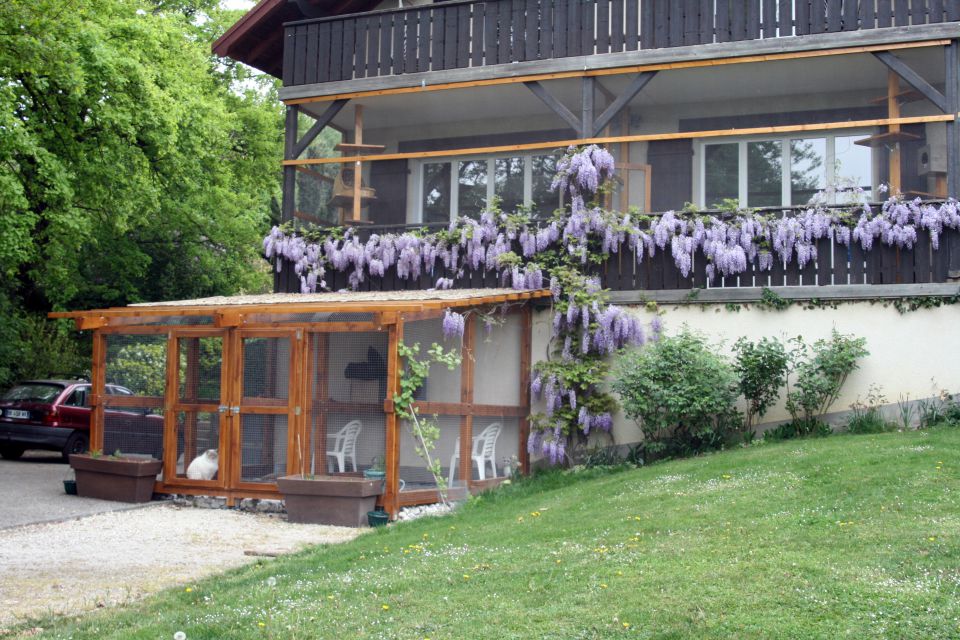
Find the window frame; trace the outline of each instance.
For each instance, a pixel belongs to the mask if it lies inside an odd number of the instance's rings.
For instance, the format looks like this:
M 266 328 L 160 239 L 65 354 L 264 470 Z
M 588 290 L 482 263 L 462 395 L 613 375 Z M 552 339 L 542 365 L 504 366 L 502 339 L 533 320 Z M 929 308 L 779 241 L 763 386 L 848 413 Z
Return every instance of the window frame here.
M 780 135 L 732 136 L 699 139 L 695 145 L 693 163 L 697 178 L 695 200 L 702 209 L 712 205 L 706 201 L 706 146 L 738 143 L 738 199 L 742 208 L 753 207 L 749 202 L 748 144 L 755 142 L 779 142 L 781 146 L 781 207 L 803 206 L 807 203 L 793 203 L 791 176 L 792 165 L 791 140 L 818 139 L 825 139 L 825 159 L 824 191 L 828 191 L 837 185 L 836 138 L 869 137 L 874 134 L 871 130 L 857 129 L 818 131 L 814 130 Z M 873 149 L 868 147 L 871 153 L 871 170 L 870 181 L 872 190 L 876 190 L 878 173 L 877 158 Z

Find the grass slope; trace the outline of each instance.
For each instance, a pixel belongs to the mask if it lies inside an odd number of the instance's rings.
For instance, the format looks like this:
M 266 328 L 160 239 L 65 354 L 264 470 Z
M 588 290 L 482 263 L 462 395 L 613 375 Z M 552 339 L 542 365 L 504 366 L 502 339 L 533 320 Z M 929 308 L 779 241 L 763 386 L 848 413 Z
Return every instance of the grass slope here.
M 163 594 L 134 607 L 95 614 L 80 621 L 46 621 L 47 638 L 170 638 L 181 629 L 189 639 L 332 638 L 736 638 L 829 638 L 848 637 L 943 638 L 960 636 L 959 561 L 960 430 L 938 430 L 785 442 L 609 474 L 550 474 L 480 498 L 453 516 L 398 525 L 343 545 L 316 549 Z

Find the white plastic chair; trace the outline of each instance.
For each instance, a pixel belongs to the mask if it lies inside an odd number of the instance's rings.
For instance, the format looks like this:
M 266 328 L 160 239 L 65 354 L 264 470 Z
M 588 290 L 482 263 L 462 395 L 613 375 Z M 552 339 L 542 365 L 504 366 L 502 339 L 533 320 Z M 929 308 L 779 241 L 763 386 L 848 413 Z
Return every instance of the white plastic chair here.
M 497 477 L 497 471 L 495 463 L 495 452 L 496 442 L 502 428 L 502 423 L 493 423 L 488 426 L 478 435 L 472 438 L 472 448 L 471 455 L 472 463 L 477 465 L 479 480 L 486 479 L 485 470 L 488 461 L 492 471 L 492 477 Z M 450 463 L 448 485 L 452 486 L 454 481 L 456 464 L 460 457 L 460 438 L 457 439 Z
M 345 473 L 345 460 L 349 457 L 352 465 L 353 471 L 357 472 L 356 455 L 356 444 L 359 434 L 362 429 L 362 422 L 359 420 L 352 420 L 345 425 L 335 436 L 334 444 L 332 449 L 326 451 L 326 455 L 336 459 L 339 473 Z

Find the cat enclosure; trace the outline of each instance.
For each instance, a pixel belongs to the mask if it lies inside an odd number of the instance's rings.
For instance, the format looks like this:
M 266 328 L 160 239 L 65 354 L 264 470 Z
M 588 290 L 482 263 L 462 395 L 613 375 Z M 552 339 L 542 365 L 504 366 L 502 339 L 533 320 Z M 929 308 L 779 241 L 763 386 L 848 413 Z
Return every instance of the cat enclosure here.
M 156 493 L 224 496 L 231 503 L 240 498 L 280 498 L 276 480 L 283 475 L 326 476 L 360 476 L 365 470 L 382 468 L 386 474 L 385 489 L 378 502 L 394 515 L 400 506 L 437 502 L 437 482 L 421 454 L 415 427 L 400 418 L 393 400 L 403 369 L 397 344 L 420 345 L 421 358 L 434 343 L 461 352 L 461 363 L 453 370 L 435 364 L 415 396 L 418 414 L 438 424 L 440 434 L 431 455 L 440 460 L 443 477 L 453 498 L 480 490 L 527 468 L 525 440 L 528 432 L 531 302 L 549 291 L 481 290 L 276 294 L 155 303 L 100 310 L 50 314 L 74 319 L 79 330 L 93 330 L 91 450 L 153 457 L 164 461 L 154 489 Z M 443 320 L 449 309 L 464 316 L 463 334 L 446 335 Z

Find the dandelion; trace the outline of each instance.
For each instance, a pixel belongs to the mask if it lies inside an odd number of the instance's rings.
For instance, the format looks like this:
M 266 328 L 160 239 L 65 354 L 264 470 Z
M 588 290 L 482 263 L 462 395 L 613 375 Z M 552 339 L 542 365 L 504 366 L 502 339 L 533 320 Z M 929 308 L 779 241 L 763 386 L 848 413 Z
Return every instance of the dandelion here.
M 538 511 L 534 511 L 529 514 L 533 517 L 538 517 L 542 514 Z
M 463 574 L 462 577 L 464 580 L 468 580 L 472 577 L 468 574 Z
M 263 628 L 267 625 L 263 622 L 258 622 L 258 627 Z
M 271 576 L 266 579 L 267 586 L 272 588 L 276 586 L 277 582 L 276 578 L 272 576 Z
M 177 631 L 173 636 L 173 640 L 187 640 L 187 635 L 182 631 Z
M 629 629 L 631 625 L 627 622 L 623 622 L 622 625 L 624 629 Z
M 390 606 L 386 604 L 383 604 L 381 607 L 383 611 L 388 611 L 390 610 Z
M 600 586 L 601 589 L 605 589 L 608 588 L 608 585 L 604 583 L 601 583 Z
M 723 474 L 722 477 L 724 479 L 729 479 L 733 477 L 729 474 Z
M 187 593 L 190 593 L 194 590 L 190 587 L 186 587 L 184 591 Z

